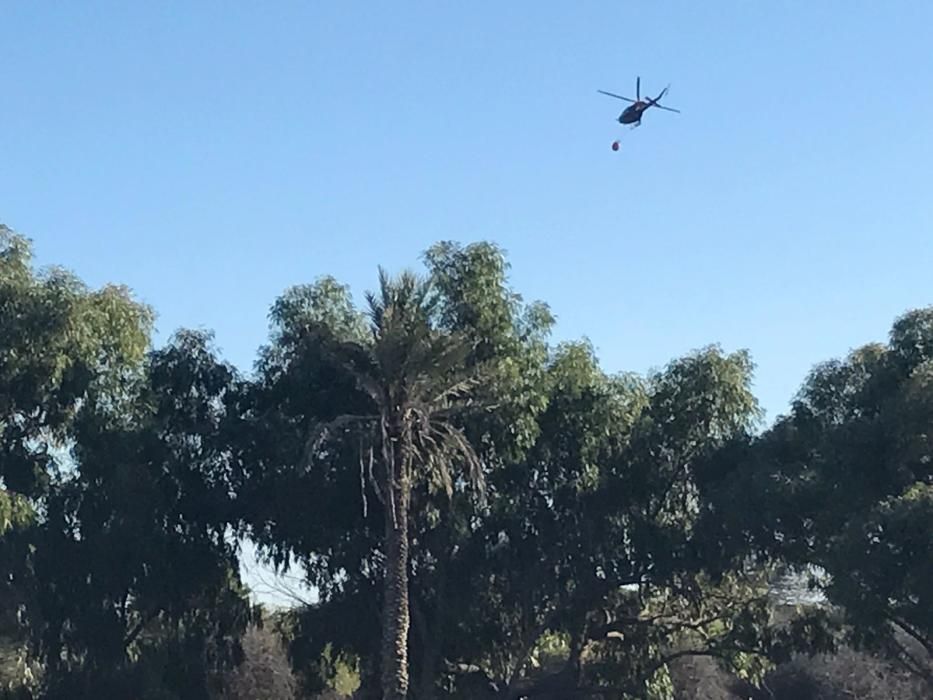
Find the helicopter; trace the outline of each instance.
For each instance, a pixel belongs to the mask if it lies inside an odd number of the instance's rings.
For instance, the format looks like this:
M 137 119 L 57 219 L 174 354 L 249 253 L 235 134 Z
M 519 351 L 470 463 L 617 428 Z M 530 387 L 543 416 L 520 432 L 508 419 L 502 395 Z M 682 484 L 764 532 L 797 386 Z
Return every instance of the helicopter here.
M 649 98 L 642 99 L 640 95 L 640 75 L 636 79 L 636 99 L 633 99 L 609 92 L 601 90 L 596 91 L 602 94 L 632 103 L 618 116 L 617 121 L 622 124 L 632 124 L 634 128 L 640 125 L 643 113 L 650 107 L 654 106 L 664 110 L 679 113 L 679 110 L 662 105 L 658 102 L 666 94 L 670 86 L 665 87 L 656 98 Z M 618 151 L 618 142 L 613 142 L 613 149 Z

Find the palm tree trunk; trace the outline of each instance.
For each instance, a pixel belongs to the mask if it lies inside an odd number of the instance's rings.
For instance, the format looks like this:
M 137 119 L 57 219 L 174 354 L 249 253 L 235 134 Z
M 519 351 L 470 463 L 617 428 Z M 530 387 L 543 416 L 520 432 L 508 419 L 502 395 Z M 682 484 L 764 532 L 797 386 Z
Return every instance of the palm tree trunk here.
M 407 700 L 409 684 L 408 643 L 410 621 L 408 583 L 409 542 L 408 523 L 410 492 L 408 466 L 404 457 L 398 463 L 399 472 L 385 493 L 390 495 L 391 503 L 387 502 L 385 510 L 385 544 L 386 568 L 385 573 L 382 636 L 382 674 L 383 700 Z M 396 462 L 394 453 L 390 461 Z

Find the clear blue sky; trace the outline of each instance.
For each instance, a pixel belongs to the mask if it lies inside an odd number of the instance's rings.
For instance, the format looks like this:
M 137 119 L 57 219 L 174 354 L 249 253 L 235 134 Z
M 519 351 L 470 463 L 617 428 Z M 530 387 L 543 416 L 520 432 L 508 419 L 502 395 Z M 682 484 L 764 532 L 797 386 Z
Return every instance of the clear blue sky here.
M 882 340 L 896 314 L 933 302 L 933 5 L 929 2 L 488 2 L 308 2 L 3 2 L 0 7 L 0 221 L 34 239 L 39 263 L 63 263 L 93 285 L 124 282 L 159 312 L 160 341 L 179 326 L 213 328 L 225 356 L 246 370 L 267 333 L 266 310 L 284 288 L 329 272 L 361 292 L 375 283 L 377 264 L 400 270 L 438 239 L 494 240 L 509 252 L 515 286 L 527 297 L 548 300 L 559 318 L 559 338 L 591 337 L 607 369 L 644 371 L 709 342 L 750 350 L 758 364 L 756 391 L 772 417 L 783 409 L 811 365 L 869 340 Z M 638 73 L 648 92 L 673 83 L 667 102 L 684 113 L 650 112 L 635 132 L 613 122 L 623 104 L 597 94 L 599 88 L 629 94 Z M 617 136 L 624 142 L 618 154 L 608 148 Z

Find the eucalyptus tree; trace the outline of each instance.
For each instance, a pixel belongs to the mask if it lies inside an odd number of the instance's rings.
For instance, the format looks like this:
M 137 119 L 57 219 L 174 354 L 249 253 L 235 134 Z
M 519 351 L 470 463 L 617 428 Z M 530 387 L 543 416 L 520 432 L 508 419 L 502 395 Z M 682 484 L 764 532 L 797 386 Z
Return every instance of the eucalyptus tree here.
M 73 472 L 59 480 L 48 496 L 35 536 L 33 605 L 28 608 L 33 649 L 44 664 L 46 697 L 137 697 L 158 691 L 162 697 L 209 698 L 214 675 L 241 659 L 240 638 L 253 614 L 239 577 L 236 549 L 227 532 L 233 523 L 231 455 L 227 406 L 234 383 L 233 369 L 217 360 L 204 333 L 182 332 L 167 347 L 152 352 L 126 401 L 89 400 L 76 418 Z
M 786 656 L 794 647 L 828 644 L 802 621 L 781 630 L 774 626 L 767 598 L 767 581 L 748 562 L 750 550 L 740 543 L 723 547 L 706 522 L 719 519 L 717 492 L 733 475 L 713 470 L 714 457 L 734 440 L 744 440 L 757 418 L 757 405 L 750 390 L 751 365 L 746 353 L 725 354 L 713 347 L 675 361 L 663 371 L 647 377 L 604 375 L 587 345 L 573 344 L 559 348 L 549 366 L 548 407 L 539 418 L 540 436 L 526 456 L 490 477 L 491 510 L 474 534 L 455 578 L 462 580 L 456 607 L 471 614 L 462 616 L 446 650 L 453 684 L 465 698 L 481 692 L 469 679 L 480 678 L 489 698 L 590 697 L 595 694 L 669 697 L 668 663 L 687 655 L 713 656 L 743 674 L 760 678 L 772 658 Z
M 15 631 L 36 662 L 43 697 L 139 697 L 159 691 L 165 697 L 206 698 L 211 672 L 236 659 L 239 635 L 251 611 L 238 580 L 236 553 L 225 536 L 232 517 L 233 467 L 230 434 L 236 432 L 236 416 L 226 411 L 238 385 L 233 370 L 215 357 L 205 334 L 179 333 L 165 349 L 150 349 L 151 312 L 118 286 L 91 290 L 63 269 L 33 270 L 29 242 L 5 229 L 0 232 L 0 511 L 0 556 L 5 632 Z
M 149 309 L 133 300 L 125 288 L 110 285 L 93 291 L 72 274 L 60 268 L 37 269 L 32 262 L 32 242 L 0 224 L 0 572 L 0 637 L 23 640 L 23 609 L 34 601 L 35 533 L 61 468 L 69 466 L 61 459 L 73 443 L 75 419 L 89 399 L 120 401 L 124 379 L 139 373 L 148 346 L 152 315 Z
M 873 343 L 853 350 L 846 358 L 823 362 L 810 373 L 793 404 L 790 414 L 779 419 L 767 433 L 732 456 L 733 462 L 757 466 L 733 485 L 742 495 L 729 519 L 739 520 L 729 530 L 741 533 L 759 548 L 777 551 L 798 567 L 822 572 L 811 581 L 843 615 L 852 644 L 884 653 L 933 687 L 933 511 L 933 441 L 933 307 L 909 311 L 894 322 L 887 344 Z
M 57 267 L 37 271 L 33 266 L 31 242 L 0 224 L 0 408 L 0 478 L 4 487 L 0 494 L 0 536 L 13 525 L 20 522 L 48 487 L 56 461 L 55 451 L 67 446 L 76 413 L 90 395 L 120 396 L 122 380 L 139 369 L 148 346 L 152 312 L 132 299 L 126 289 L 115 285 L 92 291 L 71 273 Z

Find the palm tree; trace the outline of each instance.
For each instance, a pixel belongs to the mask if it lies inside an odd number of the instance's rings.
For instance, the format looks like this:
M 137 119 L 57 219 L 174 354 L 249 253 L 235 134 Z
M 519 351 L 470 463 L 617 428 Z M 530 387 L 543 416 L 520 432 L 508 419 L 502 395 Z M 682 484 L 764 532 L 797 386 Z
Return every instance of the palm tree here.
M 409 546 L 409 514 L 413 487 L 424 478 L 451 495 L 453 491 L 452 465 L 462 467 L 470 484 L 481 494 L 484 480 L 479 455 L 453 420 L 466 409 L 475 406 L 475 391 L 480 382 L 479 373 L 469 370 L 466 361 L 471 349 L 463 338 L 437 328 L 433 321 L 433 297 L 428 286 L 409 272 L 391 280 L 380 268 L 380 293 L 367 295 L 372 342 L 333 342 L 329 344 L 333 361 L 350 375 L 367 398 L 372 411 L 364 415 L 344 415 L 316 427 L 308 438 L 306 458 L 310 462 L 329 436 L 352 436 L 361 440 L 360 467 L 365 499 L 365 483 L 368 479 L 384 509 L 384 590 L 381 650 L 381 675 L 384 700 L 405 700 L 409 686 L 408 661 L 409 603 L 408 586 Z

